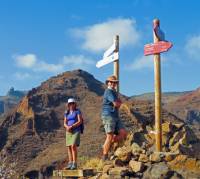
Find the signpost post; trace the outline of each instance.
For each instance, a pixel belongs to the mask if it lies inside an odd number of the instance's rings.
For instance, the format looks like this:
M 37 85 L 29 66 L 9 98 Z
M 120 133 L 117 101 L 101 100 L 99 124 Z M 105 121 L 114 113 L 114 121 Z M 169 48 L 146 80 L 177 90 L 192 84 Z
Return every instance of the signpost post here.
M 117 58 L 114 62 L 114 74 L 117 78 L 119 82 L 119 58 L 119 57 L 118 55 L 118 60 Z M 116 52 L 119 53 L 119 37 L 120 36 L 116 35 L 114 41 L 114 42 L 116 45 Z M 117 89 L 116 89 L 118 93 L 119 91 L 119 83 L 117 85 Z
M 113 62 L 114 66 L 113 74 L 117 77 L 118 81 L 119 79 L 119 36 L 117 35 L 114 37 L 113 44 L 108 50 L 107 49 L 103 56 L 103 59 L 97 62 L 96 67 L 99 68 L 112 62 Z M 118 82 L 117 88 L 117 92 L 119 92 L 119 84 Z
M 156 150 L 157 152 L 161 152 L 162 150 L 162 106 L 161 99 L 162 95 L 161 90 L 161 78 L 160 57 L 160 53 L 168 51 L 172 46 L 172 43 L 165 41 L 164 37 L 164 33 L 160 30 L 160 23 L 158 19 L 154 19 L 153 24 L 154 30 L 153 28 L 153 33 L 154 43 L 145 45 L 144 50 L 144 55 L 154 55 L 154 68 L 155 88 L 155 130 Z
M 154 68 L 155 92 L 155 120 L 156 138 L 156 148 L 157 152 L 161 152 L 162 150 L 162 115 L 161 96 L 161 77 L 160 60 L 160 53 L 156 54 L 154 54 Z M 155 33 L 155 31 L 153 31 L 154 43 L 159 42 L 159 39 Z M 160 20 L 156 19 L 152 22 L 154 23 L 154 28 L 157 25 L 159 25 L 159 21 Z

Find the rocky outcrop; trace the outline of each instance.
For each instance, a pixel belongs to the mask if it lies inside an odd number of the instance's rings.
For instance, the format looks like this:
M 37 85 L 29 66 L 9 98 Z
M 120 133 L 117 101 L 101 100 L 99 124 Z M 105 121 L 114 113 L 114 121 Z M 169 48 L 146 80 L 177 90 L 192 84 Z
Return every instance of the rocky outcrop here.
M 105 88 L 104 84 L 95 79 L 91 74 L 81 70 L 70 71 L 51 78 L 43 83 L 38 87 L 31 90 L 27 94 L 21 101 L 16 108 L 8 113 L 0 125 L 0 165 L 9 168 L 11 163 L 16 163 L 11 169 L 18 174 L 24 174 L 28 177 L 32 177 L 37 175 L 51 176 L 53 169 L 62 169 L 66 162 L 65 131 L 63 127 L 63 116 L 67 99 L 73 96 L 78 102 L 78 106 L 81 110 L 83 114 L 85 123 L 85 129 L 84 133 L 81 137 L 81 145 L 79 149 L 79 157 L 95 157 L 100 155 L 105 135 L 100 117 L 102 101 L 102 96 Z M 103 176 L 105 177 L 121 177 L 126 175 L 141 178 L 145 176 L 145 172 L 149 173 L 153 173 L 152 171 L 157 170 L 158 164 L 162 163 L 162 172 L 155 175 L 158 176 L 186 176 L 172 166 L 180 166 L 175 162 L 178 155 L 183 155 L 192 158 L 196 160 L 195 166 L 198 166 L 200 156 L 198 146 L 198 140 L 185 122 L 166 110 L 163 110 L 163 153 L 159 154 L 155 153 L 154 110 L 154 105 L 152 102 L 136 100 L 130 100 L 121 94 L 121 97 L 124 102 L 120 110 L 120 116 L 130 134 L 125 142 L 117 146 L 113 147 L 113 160 L 105 166 Z M 190 159 L 188 163 L 193 163 Z M 2 165 L 1 161 L 4 161 Z
M 155 152 L 155 141 L 154 122 L 153 111 L 151 107 L 152 104 L 140 101 L 130 101 L 126 103 L 127 108 L 129 108 L 130 113 L 127 113 L 127 119 L 131 120 L 136 127 L 133 127 L 123 146 L 118 147 L 111 158 L 114 158 L 112 165 L 106 169 L 106 172 L 103 172 L 102 177 L 112 178 L 132 177 L 146 179 L 153 178 L 151 179 L 166 178 L 198 178 L 200 175 L 200 152 L 197 150 L 196 145 L 200 145 L 200 142 L 191 129 L 188 127 L 186 123 L 175 116 L 165 111 L 163 112 L 162 137 L 163 141 L 162 146 L 162 152 Z M 110 175 L 110 171 L 117 171 L 114 176 Z M 121 114 L 125 118 L 124 108 L 122 108 Z
M 16 107 L 6 115 L 0 126 L 0 161 L 4 161 L 2 165 L 9 166 L 9 164 L 14 162 L 16 164 L 14 168 L 15 171 L 20 174 L 31 172 L 32 170 L 39 171 L 52 165 L 57 161 L 65 161 L 66 157 L 66 150 L 64 142 L 65 136 L 65 131 L 63 127 L 63 114 L 65 110 L 65 105 L 68 98 L 73 96 L 78 102 L 79 107 L 83 114 L 85 122 L 85 130 L 82 142 L 83 147 L 79 150 L 79 154 L 84 156 L 93 156 L 98 154 L 100 149 L 100 143 L 103 143 L 103 131 L 101 131 L 100 108 L 101 106 L 102 96 L 104 92 L 104 84 L 95 79 L 91 74 L 81 70 L 75 70 L 75 71 L 63 73 L 44 82 L 39 87 L 31 89 Z M 50 157 L 48 157 L 42 151 L 46 151 Z M 87 151 L 91 151 L 89 155 Z

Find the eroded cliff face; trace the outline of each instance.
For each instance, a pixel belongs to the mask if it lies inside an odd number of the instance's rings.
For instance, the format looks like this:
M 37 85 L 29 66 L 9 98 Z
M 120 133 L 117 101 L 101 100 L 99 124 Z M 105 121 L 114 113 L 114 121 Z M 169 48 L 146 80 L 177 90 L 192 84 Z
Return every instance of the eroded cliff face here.
M 66 72 L 43 82 L 40 86 L 29 91 L 25 97 L 21 101 L 16 108 L 9 112 L 3 121 L 0 125 L 0 164 L 4 166 L 19 174 L 26 174 L 29 176 L 38 175 L 39 171 L 45 173 L 45 176 L 50 176 L 53 169 L 61 169 L 65 163 L 67 154 L 65 144 L 65 130 L 63 126 L 63 116 L 67 100 L 70 96 L 76 98 L 79 107 L 83 113 L 85 124 L 85 128 L 84 135 L 81 136 L 81 145 L 79 149 L 79 158 L 100 156 L 105 136 L 100 117 L 102 102 L 102 96 L 106 85 L 95 79 L 91 74 L 81 70 L 76 70 L 71 72 Z M 120 110 L 120 115 L 127 129 L 131 133 L 124 146 L 118 146 L 120 152 L 120 147 L 127 148 L 129 158 L 122 162 L 124 166 L 129 167 L 127 162 L 133 161 L 135 156 L 139 156 L 129 152 L 130 146 L 134 147 L 135 143 L 141 147 L 146 156 L 141 156 L 149 161 L 150 156 L 155 149 L 155 137 L 152 132 L 154 129 L 154 105 L 152 102 L 137 100 L 130 100 L 121 94 L 121 97 L 124 102 Z M 197 146 L 198 140 L 191 130 L 190 130 L 185 122 L 177 117 L 173 114 L 163 110 L 163 144 L 164 151 L 178 152 L 182 155 L 192 155 L 197 161 L 199 154 L 197 151 Z M 121 160 L 118 151 L 117 157 Z M 137 157 L 134 159 L 138 161 Z
M 85 125 L 87 129 L 84 134 L 82 142 L 86 147 L 80 149 L 80 154 L 86 155 L 88 150 L 89 144 L 93 142 L 93 150 L 90 155 L 97 152 L 100 148 L 99 144 L 102 143 L 103 137 L 99 132 L 102 133 L 100 129 L 101 123 L 100 116 L 102 97 L 104 90 L 104 85 L 87 72 L 80 70 L 76 70 L 71 72 L 67 72 L 52 78 L 44 82 L 38 87 L 31 90 L 21 101 L 16 108 L 9 112 L 0 125 L 0 150 L 1 160 L 7 165 L 15 163 L 15 169 L 18 173 L 22 173 L 31 168 L 37 170 L 46 165 L 60 159 L 64 160 L 66 158 L 65 137 L 65 131 L 63 125 L 63 115 L 65 110 L 65 106 L 68 98 L 72 97 L 76 98 L 79 107 L 83 113 L 85 120 Z M 45 158 L 44 150 L 48 151 L 48 155 L 52 157 Z M 60 150 L 54 156 L 53 154 L 57 150 Z

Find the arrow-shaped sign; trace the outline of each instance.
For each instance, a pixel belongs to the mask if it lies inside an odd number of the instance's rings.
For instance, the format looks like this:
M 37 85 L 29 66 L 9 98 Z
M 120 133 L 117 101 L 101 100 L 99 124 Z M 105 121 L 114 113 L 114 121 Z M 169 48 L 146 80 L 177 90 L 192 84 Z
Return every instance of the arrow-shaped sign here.
M 114 61 L 119 59 L 119 53 L 118 52 L 114 52 L 113 54 L 109 56 L 104 58 L 101 60 L 97 62 L 96 67 L 99 68 Z
M 103 58 L 110 56 L 116 49 L 116 44 L 114 42 L 113 45 L 104 53 Z
M 172 44 L 173 43 L 164 41 L 160 41 L 155 43 L 145 45 L 144 48 L 144 55 L 147 55 L 145 56 L 150 55 L 157 54 L 168 51 L 172 46 Z

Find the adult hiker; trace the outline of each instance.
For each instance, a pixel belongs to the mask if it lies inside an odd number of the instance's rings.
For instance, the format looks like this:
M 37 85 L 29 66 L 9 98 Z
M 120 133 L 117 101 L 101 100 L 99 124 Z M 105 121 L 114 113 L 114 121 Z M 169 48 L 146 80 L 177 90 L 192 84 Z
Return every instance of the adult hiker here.
M 64 126 L 66 130 L 66 144 L 68 152 L 68 163 L 66 167 L 66 169 L 70 169 L 73 170 L 77 168 L 77 148 L 80 144 L 80 137 L 82 120 L 82 116 L 80 111 L 77 107 L 77 106 L 76 102 L 74 98 L 69 98 L 68 100 L 67 107 L 67 111 L 65 112 L 64 119 Z
M 112 76 L 108 77 L 106 81 L 107 88 L 104 93 L 102 111 L 102 119 L 104 127 L 106 134 L 106 138 L 105 142 L 103 146 L 103 155 L 102 159 L 104 160 L 108 160 L 108 154 L 111 146 L 113 142 L 118 142 L 126 138 L 127 134 L 127 133 L 122 122 L 119 117 L 118 111 L 122 103 L 118 96 L 116 89 L 116 88 L 118 81 L 115 75 Z

